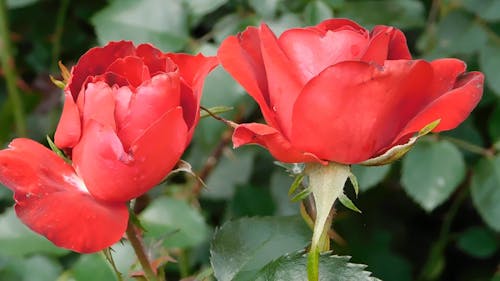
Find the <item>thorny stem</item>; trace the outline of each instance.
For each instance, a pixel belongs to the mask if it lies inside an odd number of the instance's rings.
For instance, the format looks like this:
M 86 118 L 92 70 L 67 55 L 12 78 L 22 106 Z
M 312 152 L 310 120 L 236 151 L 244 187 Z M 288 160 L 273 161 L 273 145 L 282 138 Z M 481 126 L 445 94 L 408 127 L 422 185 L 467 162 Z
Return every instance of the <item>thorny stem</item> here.
M 16 85 L 17 77 L 15 69 L 15 64 L 11 50 L 11 43 L 8 25 L 7 16 L 6 0 L 0 0 L 0 59 L 6 81 L 9 98 L 13 112 L 16 132 L 18 136 L 22 137 L 27 135 L 25 119 L 21 96 L 19 90 Z
M 139 234 L 136 228 L 130 220 L 126 231 L 127 237 L 134 250 L 135 253 L 144 271 L 146 279 L 149 281 L 158 281 L 158 279 L 147 256 L 142 242 L 140 238 L 139 239 Z

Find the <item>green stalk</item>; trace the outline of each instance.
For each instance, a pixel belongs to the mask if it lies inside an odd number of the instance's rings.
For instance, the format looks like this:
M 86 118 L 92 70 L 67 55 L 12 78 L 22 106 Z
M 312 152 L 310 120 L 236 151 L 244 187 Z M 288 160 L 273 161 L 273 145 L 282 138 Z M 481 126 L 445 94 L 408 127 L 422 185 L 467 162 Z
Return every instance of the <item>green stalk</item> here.
M 143 269 L 145 274 L 146 280 L 151 281 L 158 281 L 158 279 L 145 252 L 145 250 L 141 241 L 138 236 L 136 228 L 130 220 L 126 231 L 127 237 Z
M 319 281 L 319 254 L 329 250 L 329 238 L 327 234 L 331 224 L 331 219 L 329 215 L 335 201 L 339 196 L 343 194 L 343 189 L 346 181 L 350 174 L 350 166 L 330 162 L 327 166 L 315 163 L 307 164 L 305 170 L 309 180 L 309 184 L 315 203 L 316 215 L 313 232 L 311 247 L 308 257 L 307 267 L 308 281 Z
M 7 13 L 6 0 L 0 0 L 0 59 L 6 81 L 9 100 L 14 114 L 15 129 L 17 136 L 23 137 L 27 135 L 25 118 L 22 101 L 19 90 L 16 85 L 17 79 L 17 75 L 15 71 L 15 62 L 11 50 L 11 44 L 9 26 L 8 28 Z

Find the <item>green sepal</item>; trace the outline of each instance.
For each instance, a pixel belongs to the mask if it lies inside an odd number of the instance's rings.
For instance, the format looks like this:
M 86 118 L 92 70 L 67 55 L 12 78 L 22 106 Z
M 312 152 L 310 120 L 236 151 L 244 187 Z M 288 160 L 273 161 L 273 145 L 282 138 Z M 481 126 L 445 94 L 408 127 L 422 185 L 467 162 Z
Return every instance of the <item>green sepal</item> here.
M 104 256 L 111 266 L 118 280 L 119 281 L 123 281 L 123 277 L 122 273 L 118 270 L 114 261 L 111 251 L 113 251 L 113 249 L 109 247 L 107 248 L 106 248 L 101 251 Z
M 66 86 L 67 85 L 63 82 L 65 81 L 58 80 L 51 75 L 49 75 L 51 82 L 56 86 L 61 89 L 64 89 Z
M 438 126 L 441 120 L 442 119 L 438 119 L 423 127 L 417 134 L 409 139 L 407 143 L 398 145 L 392 147 L 383 154 L 379 156 L 369 159 L 357 164 L 368 166 L 378 166 L 388 164 L 400 159 L 402 157 L 411 149 L 417 140 L 421 137 L 425 136 Z
M 302 182 L 304 178 L 304 176 L 303 174 L 301 175 L 296 176 L 293 182 L 290 187 L 290 188 L 288 192 L 288 196 L 290 196 L 295 192 Z
M 359 213 L 362 213 L 362 211 L 357 208 L 354 204 L 346 195 L 342 193 L 338 198 L 339 200 L 342 204 L 343 205 L 348 208 Z
M 355 192 L 356 198 L 358 197 L 359 191 L 359 183 L 356 176 L 351 172 L 349 175 L 349 179 L 351 183 L 353 186 L 353 188 Z
M 301 201 L 307 197 L 308 196 L 309 196 L 312 191 L 310 188 L 307 188 L 299 192 L 291 198 L 292 203 L 293 202 L 297 202 Z
M 47 134 L 46 138 L 49 146 L 54 153 L 55 153 L 65 161 L 66 163 L 71 164 L 72 164 L 72 161 L 65 155 L 63 151 L 59 149 L 48 135 Z
M 223 113 L 228 112 L 234 109 L 234 107 L 228 106 L 215 106 L 210 108 L 203 110 L 205 111 L 200 111 L 200 118 L 210 117 L 210 113 L 214 115 Z

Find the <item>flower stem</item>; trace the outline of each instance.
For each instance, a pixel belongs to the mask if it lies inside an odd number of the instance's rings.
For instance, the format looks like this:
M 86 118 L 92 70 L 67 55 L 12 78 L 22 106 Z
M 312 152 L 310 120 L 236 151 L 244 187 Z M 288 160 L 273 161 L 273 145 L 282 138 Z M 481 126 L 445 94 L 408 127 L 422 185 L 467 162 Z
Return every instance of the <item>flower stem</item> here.
M 15 129 L 18 136 L 22 137 L 27 135 L 25 119 L 22 101 L 19 91 L 16 84 L 17 78 L 14 66 L 15 66 L 14 60 L 11 51 L 11 43 L 8 25 L 6 2 L 5 0 L 0 0 L 0 61 L 5 76 L 10 103 L 14 114 Z
M 146 280 L 151 281 L 158 281 L 158 279 L 145 252 L 145 250 L 140 238 L 139 239 L 139 234 L 136 228 L 130 220 L 126 231 L 127 237 L 134 250 L 135 253 L 143 269 L 145 274 Z
M 305 172 L 309 178 L 309 187 L 312 191 L 315 203 L 316 216 L 310 252 L 309 252 L 307 265 L 308 281 L 319 281 L 319 254 L 329 250 L 329 238 L 327 234 L 331 224 L 331 218 L 329 215 L 335 201 L 343 192 L 344 185 L 350 174 L 350 170 L 349 166 L 331 162 L 327 166 L 315 163 L 306 164 Z

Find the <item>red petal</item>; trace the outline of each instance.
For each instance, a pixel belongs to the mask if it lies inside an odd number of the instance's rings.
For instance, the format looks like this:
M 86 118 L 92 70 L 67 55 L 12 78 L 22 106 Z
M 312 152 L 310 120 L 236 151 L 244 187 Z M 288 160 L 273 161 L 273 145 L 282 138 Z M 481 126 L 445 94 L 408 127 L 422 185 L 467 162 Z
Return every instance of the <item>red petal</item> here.
M 403 32 L 397 28 L 385 26 L 375 26 L 371 33 L 371 37 L 376 37 L 380 33 L 385 33 L 390 31 L 390 39 L 388 44 L 388 48 L 387 59 L 390 60 L 398 60 L 402 59 L 407 60 L 412 60 L 411 54 L 408 48 L 406 38 Z
M 398 136 L 394 143 L 396 143 L 402 138 L 419 131 L 428 124 L 438 119 L 441 120 L 439 124 L 433 131 L 438 132 L 452 129 L 456 127 L 468 117 L 470 113 L 479 102 L 482 96 L 484 80 L 484 75 L 479 72 L 470 72 L 459 76 L 455 83 L 455 87 L 430 103 L 417 114 L 407 125 Z
M 73 147 L 79 141 L 81 134 L 81 123 L 80 114 L 77 106 L 70 92 L 65 91 L 65 100 L 63 110 L 54 136 L 56 145 L 61 148 Z
M 128 41 L 121 41 L 117 42 L 109 42 L 106 46 L 93 48 L 86 52 L 79 60 L 77 64 L 71 71 L 71 78 L 67 85 L 75 100 L 80 91 L 82 85 L 88 76 L 94 76 L 103 74 L 110 64 L 118 58 L 134 55 L 135 49 L 132 42 Z
M 101 81 L 94 83 L 88 83 L 85 90 L 84 95 L 79 97 L 79 99 L 83 98 L 83 129 L 90 120 L 94 120 L 100 123 L 111 127 L 116 131 L 115 112 L 115 89 L 112 89 L 109 85 Z
M 0 181 L 14 191 L 16 203 L 15 209 L 18 216 L 24 223 L 34 231 L 44 236 L 58 246 L 82 253 L 96 252 L 110 246 L 119 240 L 125 231 L 128 220 L 128 211 L 125 203 L 110 204 L 97 201 L 85 191 L 85 187 L 72 168 L 54 153 L 36 142 L 26 139 L 14 139 L 8 149 L 0 151 Z
M 143 61 L 147 66 L 152 77 L 153 76 L 162 72 L 169 72 L 175 70 L 169 68 L 171 65 L 167 63 L 167 59 L 163 57 L 163 53 L 150 44 L 142 44 L 137 47 L 136 51 L 136 55 L 142 58 Z
M 297 29 L 286 30 L 279 38 L 280 45 L 284 52 L 292 62 L 301 72 L 304 81 L 308 81 L 317 75 L 326 68 L 341 61 L 350 60 L 358 60 L 362 55 L 364 50 L 369 42 L 367 34 L 351 29 L 345 29 L 334 31 L 329 30 L 324 33 L 320 33 L 312 29 Z
M 179 77 L 177 72 L 170 72 L 157 75 L 137 88 L 136 93 L 132 95 L 128 105 L 126 116 L 118 126 L 118 135 L 125 149 L 128 149 L 133 142 L 139 137 L 142 136 L 147 129 L 167 112 L 180 105 L 180 84 Z M 124 89 L 123 94 L 127 95 Z M 122 108 L 120 112 L 124 111 Z M 118 96 L 116 98 L 122 98 Z M 125 105 L 124 103 L 121 107 Z
M 325 32 L 329 30 L 335 31 L 338 30 L 351 30 L 356 31 L 360 33 L 367 33 L 367 32 L 363 27 L 359 25 L 355 22 L 351 20 L 343 18 L 336 18 L 332 19 L 324 20 L 316 26 L 314 28 Z
M 195 56 L 184 54 L 179 54 L 171 53 L 166 55 L 178 66 L 180 73 L 182 85 L 181 86 L 181 102 L 186 123 L 189 129 L 189 135 L 188 140 L 190 140 L 194 131 L 194 129 L 199 119 L 199 110 L 203 87 L 206 76 L 218 65 L 217 57 L 206 57 L 200 54 Z
M 235 148 L 246 144 L 257 144 L 267 148 L 272 155 L 279 161 L 290 163 L 309 162 L 319 162 L 325 164 L 327 163 L 321 160 L 313 154 L 309 153 L 304 153 L 293 147 L 290 143 L 280 132 L 273 128 L 264 124 L 256 123 L 246 123 L 238 126 L 235 130 L 232 137 L 233 144 Z
M 286 136 L 290 136 L 291 130 L 292 109 L 296 99 L 304 85 L 306 81 L 302 80 L 300 72 L 290 60 L 281 48 L 275 36 L 266 24 L 262 24 L 259 31 L 260 39 L 260 45 L 262 56 L 266 71 L 268 88 L 270 101 L 270 107 L 275 113 L 279 126 L 281 132 Z
M 238 36 L 231 36 L 224 40 L 218 50 L 218 57 L 225 70 L 229 72 L 238 83 L 242 85 L 245 89 L 254 99 L 259 105 L 261 111 L 267 123 L 274 127 L 278 127 L 274 113 L 271 109 L 267 82 L 266 71 L 262 57 L 260 46 L 260 41 L 259 30 L 254 27 L 248 27 L 245 31 Z
M 150 75 L 148 67 L 146 66 L 141 58 L 133 56 L 127 56 L 129 57 L 120 58 L 116 59 L 105 71 L 115 73 L 127 79 L 130 85 L 135 88 L 141 85 L 143 81 L 150 79 Z
M 73 162 L 79 174 L 83 178 L 88 189 L 93 196 L 104 201 L 115 202 L 123 202 L 138 197 L 159 183 L 167 174 L 179 159 L 186 146 L 186 139 L 187 129 L 182 116 L 182 109 L 178 107 L 166 113 L 155 122 L 131 145 L 129 151 L 124 151 L 119 139 L 110 127 L 90 121 L 80 142 L 73 150 Z
M 414 117 L 427 101 L 428 85 L 432 78 L 432 70 L 429 64 L 423 61 L 386 61 L 385 67 L 378 67 L 372 64 L 351 61 L 337 64 L 327 69 L 309 83 L 297 100 L 292 121 L 293 127 L 292 144 L 303 151 L 311 152 L 321 158 L 336 162 L 348 164 L 357 163 L 370 158 L 380 149 L 389 145 L 410 119 Z

